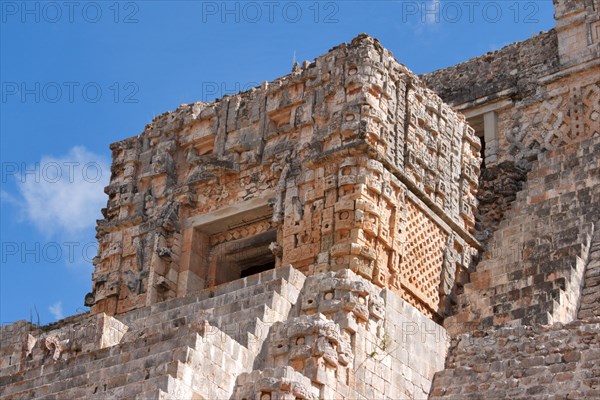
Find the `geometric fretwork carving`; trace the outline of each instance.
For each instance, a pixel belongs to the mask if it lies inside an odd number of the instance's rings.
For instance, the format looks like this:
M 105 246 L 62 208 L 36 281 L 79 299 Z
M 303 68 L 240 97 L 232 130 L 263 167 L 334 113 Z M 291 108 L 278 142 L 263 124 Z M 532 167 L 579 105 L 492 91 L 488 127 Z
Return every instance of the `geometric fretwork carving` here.
M 431 309 L 435 310 L 439 302 L 439 290 L 443 260 L 444 250 L 448 236 L 438 225 L 433 222 L 411 202 L 407 201 L 406 205 L 407 211 L 407 234 L 401 271 L 403 286 L 414 294 Z

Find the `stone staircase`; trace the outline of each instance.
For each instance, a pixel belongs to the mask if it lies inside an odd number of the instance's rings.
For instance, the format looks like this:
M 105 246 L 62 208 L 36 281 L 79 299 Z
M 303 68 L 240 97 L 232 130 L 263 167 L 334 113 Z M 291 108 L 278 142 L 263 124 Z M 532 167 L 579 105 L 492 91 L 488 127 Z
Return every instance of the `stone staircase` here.
M 128 329 L 119 342 L 113 346 L 72 354 L 55 361 L 39 352 L 31 359 L 24 361 L 24 372 L 17 372 L 15 365 L 5 367 L 12 372 L 0 374 L 0 397 L 4 399 L 61 398 L 169 398 L 165 393 L 175 393 L 174 398 L 230 398 L 237 376 L 241 373 L 250 371 L 272 324 L 287 319 L 290 310 L 297 299 L 305 279 L 304 275 L 290 266 L 268 271 L 188 296 L 132 311 L 117 317 Z M 15 344 L 19 351 L 22 344 Z
M 579 319 L 587 319 L 600 316 L 600 225 L 596 225 L 595 231 L 589 253 L 589 257 L 584 278 L 584 283 L 578 316 Z
M 600 399 L 600 387 L 597 367 L 600 362 L 600 318 L 592 318 L 586 321 L 574 321 L 564 325 L 560 323 L 549 326 L 532 326 L 506 327 L 475 334 L 463 334 L 453 339 L 444 370 L 436 373 L 429 396 L 429 400 L 502 399 L 542 400 L 551 399 Z
M 573 145 L 567 145 L 541 156 L 506 217 L 490 241 L 490 247 L 460 296 L 458 313 L 444 321 L 453 337 L 444 370 L 435 374 L 429 399 L 468 399 L 491 398 L 539 399 L 556 398 L 600 398 L 599 374 L 596 367 L 600 360 L 600 138 L 596 137 Z
M 50 397 L 63 398 L 80 398 L 102 393 L 119 386 L 125 387 L 129 384 L 151 379 L 150 385 L 166 372 L 166 366 L 181 355 L 180 350 L 194 345 L 198 333 L 185 329 L 176 331 L 155 333 L 141 340 L 70 357 L 66 362 L 49 362 L 41 359 L 29 362 L 27 371 L 23 374 L 15 374 L 2 377 L 0 398 L 23 399 Z M 161 348 L 162 343 L 170 344 L 169 348 Z M 68 397 L 69 388 L 77 388 Z M 164 342 L 167 338 L 171 342 Z
M 124 342 L 142 331 L 163 330 L 194 323 L 203 323 L 207 321 L 211 325 L 228 334 L 236 341 L 252 350 L 254 354 L 258 353 L 271 325 L 275 322 L 285 320 L 292 306 L 296 301 L 305 279 L 304 275 L 291 267 L 285 267 L 268 271 L 216 287 L 212 290 L 199 292 L 197 296 L 192 296 L 156 304 L 150 307 L 132 311 L 119 318 L 130 329 L 124 338 Z
M 527 182 L 491 239 L 483 259 L 471 275 L 471 282 L 465 285 L 463 294 L 459 295 L 456 314 L 446 319 L 444 325 L 453 336 L 473 329 L 485 329 L 499 325 L 512 326 L 571 321 L 576 318 L 584 272 L 588 259 L 594 226 L 598 226 L 600 211 L 600 138 L 593 138 L 574 145 L 566 145 L 554 151 L 542 154 L 529 175 Z M 597 281 L 592 275 L 597 272 L 592 267 L 590 285 Z M 591 287 L 589 292 L 596 293 Z

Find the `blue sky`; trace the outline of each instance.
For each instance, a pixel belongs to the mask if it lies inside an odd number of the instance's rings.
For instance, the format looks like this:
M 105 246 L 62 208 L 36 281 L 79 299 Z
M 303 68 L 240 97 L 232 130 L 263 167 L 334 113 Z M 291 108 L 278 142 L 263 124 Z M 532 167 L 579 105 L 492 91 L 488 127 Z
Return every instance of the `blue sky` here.
M 206 101 L 259 84 L 290 72 L 294 55 L 298 61 L 311 60 L 363 32 L 378 38 L 400 61 L 416 73 L 424 73 L 452 65 L 554 27 L 552 0 L 536 1 L 276 1 L 77 1 L 73 2 L 1 1 L 0 6 L 1 156 L 1 215 L 0 324 L 22 319 L 45 324 L 85 310 L 82 297 L 91 289 L 91 260 L 97 251 L 94 226 L 106 201 L 103 189 L 109 179 L 110 143 L 138 134 L 153 117 L 184 103 Z

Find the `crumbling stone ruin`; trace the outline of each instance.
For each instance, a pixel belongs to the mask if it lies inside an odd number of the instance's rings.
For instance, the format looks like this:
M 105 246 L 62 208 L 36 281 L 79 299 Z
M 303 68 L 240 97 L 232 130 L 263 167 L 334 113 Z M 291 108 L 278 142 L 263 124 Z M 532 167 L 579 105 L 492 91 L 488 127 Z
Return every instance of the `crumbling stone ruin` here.
M 364 34 L 293 70 L 291 74 L 246 92 L 207 103 L 194 103 L 157 117 L 140 135 L 112 144 L 113 160 L 107 206 L 97 227 L 99 253 L 94 262 L 92 290 L 84 299 L 91 311 L 42 327 L 22 321 L 1 327 L 0 396 L 7 399 L 53 398 L 259 399 L 600 398 L 600 18 L 597 0 L 555 0 L 556 29 L 455 66 L 418 77 L 397 61 L 378 41 Z

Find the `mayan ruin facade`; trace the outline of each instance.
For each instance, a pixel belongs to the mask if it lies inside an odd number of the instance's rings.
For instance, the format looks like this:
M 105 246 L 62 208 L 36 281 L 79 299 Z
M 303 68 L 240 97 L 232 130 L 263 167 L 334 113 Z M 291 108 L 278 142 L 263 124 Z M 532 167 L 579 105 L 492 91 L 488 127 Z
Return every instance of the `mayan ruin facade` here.
M 187 104 L 154 119 L 140 135 L 112 144 L 112 163 L 107 205 L 97 225 L 99 252 L 95 259 L 91 290 L 83 300 L 89 311 L 44 327 L 21 321 L 1 327 L 0 396 L 6 399 L 237 399 L 241 400 L 364 399 L 600 398 L 600 3 L 596 0 L 554 0 L 556 28 L 449 68 L 417 77 L 375 39 L 363 34 L 308 63 L 295 64 L 292 73 L 248 91 L 206 103 Z

